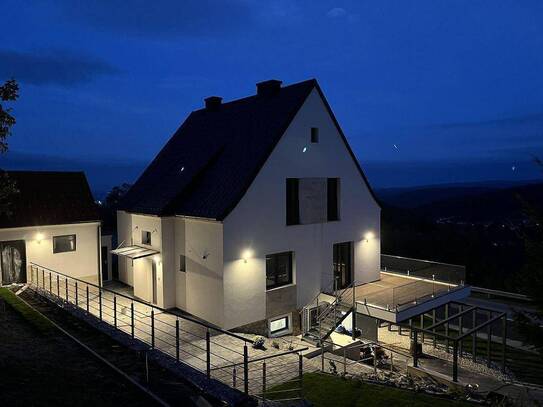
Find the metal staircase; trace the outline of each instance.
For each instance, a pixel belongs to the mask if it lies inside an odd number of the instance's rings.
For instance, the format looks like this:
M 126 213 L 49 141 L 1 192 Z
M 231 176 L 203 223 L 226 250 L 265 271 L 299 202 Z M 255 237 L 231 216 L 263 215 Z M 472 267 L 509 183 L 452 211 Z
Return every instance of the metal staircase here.
M 320 346 L 323 341 L 330 336 L 349 314 L 355 310 L 355 283 L 352 283 L 344 289 L 335 289 L 330 292 L 323 291 L 309 304 L 304 307 L 302 311 L 302 339 Z

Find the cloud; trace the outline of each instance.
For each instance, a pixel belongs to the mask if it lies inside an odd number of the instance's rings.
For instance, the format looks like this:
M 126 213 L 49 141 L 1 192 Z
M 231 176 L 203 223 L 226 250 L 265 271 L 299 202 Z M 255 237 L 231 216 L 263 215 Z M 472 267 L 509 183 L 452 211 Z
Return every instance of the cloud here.
M 244 31 L 253 24 L 255 16 L 247 1 L 199 0 L 134 0 L 130 1 L 122 0 L 111 0 L 81 1 L 65 0 L 61 3 L 62 11 L 68 18 L 77 20 L 99 29 L 141 36 L 149 36 L 162 37 L 223 35 L 233 32 Z
M 65 51 L 51 50 L 36 52 L 22 52 L 4 49 L 0 49 L 0 79 L 14 78 L 19 81 L 35 85 L 57 85 L 67 87 L 89 82 L 100 76 L 116 74 L 118 70 L 104 61 L 92 57 L 70 53 Z
M 330 9 L 327 13 L 327 17 L 332 18 L 339 18 L 344 17 L 347 15 L 347 11 L 346 10 L 342 8 L 341 8 L 338 7 Z

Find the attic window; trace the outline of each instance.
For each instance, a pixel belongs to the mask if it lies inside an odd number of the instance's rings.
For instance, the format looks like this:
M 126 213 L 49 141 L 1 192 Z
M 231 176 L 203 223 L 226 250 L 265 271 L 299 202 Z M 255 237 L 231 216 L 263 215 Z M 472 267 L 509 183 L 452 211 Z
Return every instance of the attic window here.
M 315 127 L 312 127 L 311 130 L 311 143 L 318 143 L 319 141 L 319 128 Z

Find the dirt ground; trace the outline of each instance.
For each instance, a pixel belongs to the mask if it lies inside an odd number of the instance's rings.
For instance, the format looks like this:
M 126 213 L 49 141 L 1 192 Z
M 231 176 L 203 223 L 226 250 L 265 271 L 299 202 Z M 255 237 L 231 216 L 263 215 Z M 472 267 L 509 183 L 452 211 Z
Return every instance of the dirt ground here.
M 0 405 L 11 406 L 19 405 L 32 406 L 113 406 L 117 405 L 144 406 L 156 405 L 154 401 L 146 396 L 142 392 L 83 350 L 73 342 L 55 330 L 43 331 L 38 329 L 20 315 L 8 305 L 0 304 Z

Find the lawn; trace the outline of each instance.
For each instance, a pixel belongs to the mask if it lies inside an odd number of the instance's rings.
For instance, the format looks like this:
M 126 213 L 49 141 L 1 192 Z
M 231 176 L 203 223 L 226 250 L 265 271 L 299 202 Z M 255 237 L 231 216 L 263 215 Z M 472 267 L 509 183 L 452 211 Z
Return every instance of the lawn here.
M 317 373 L 308 373 L 303 376 L 303 396 L 317 407 L 332 407 L 341 406 L 349 407 L 400 406 L 435 407 L 468 406 L 467 403 L 439 398 L 420 393 L 383 386 L 364 383 L 358 380 L 344 379 L 340 377 Z M 270 390 L 282 390 L 289 387 L 278 386 Z

